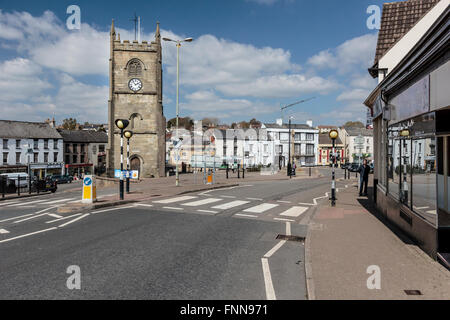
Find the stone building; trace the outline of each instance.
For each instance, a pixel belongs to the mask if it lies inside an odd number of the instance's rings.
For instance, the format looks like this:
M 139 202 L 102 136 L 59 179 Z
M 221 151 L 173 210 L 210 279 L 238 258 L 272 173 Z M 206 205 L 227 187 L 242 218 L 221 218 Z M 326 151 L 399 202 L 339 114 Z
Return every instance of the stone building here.
M 162 177 L 165 173 L 165 127 L 166 121 L 163 114 L 162 97 L 162 53 L 159 23 L 156 30 L 155 40 L 151 42 L 143 41 L 142 42 L 125 40 L 121 41 L 120 34 L 116 35 L 113 20 L 110 33 L 110 84 L 108 114 L 108 128 L 107 170 L 111 177 L 114 173 L 114 169 L 120 169 L 120 131 L 115 125 L 116 119 L 125 119 L 130 121 L 128 129 L 133 131 L 134 135 L 130 141 L 130 157 L 132 170 L 138 170 L 141 177 Z

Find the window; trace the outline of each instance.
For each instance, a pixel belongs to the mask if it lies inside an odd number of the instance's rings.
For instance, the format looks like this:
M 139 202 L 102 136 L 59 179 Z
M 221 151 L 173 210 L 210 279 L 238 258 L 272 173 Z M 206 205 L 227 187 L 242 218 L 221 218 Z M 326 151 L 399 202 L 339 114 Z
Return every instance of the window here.
M 264 145 L 264 153 L 267 153 L 268 151 L 268 145 Z
M 436 171 L 435 162 L 436 158 L 435 149 L 436 139 L 432 137 L 417 140 L 413 140 L 412 147 L 412 200 L 413 210 L 418 213 L 430 222 L 435 223 L 436 219 Z
M 370 147 L 368 146 L 366 146 L 366 153 L 369 153 L 370 149 L 369 151 Z
M 277 148 L 278 153 L 281 154 L 283 153 L 283 145 L 278 145 Z
M 78 153 L 78 145 L 77 144 L 73 144 L 72 147 L 72 152 L 74 153 Z
M 280 140 L 286 141 L 289 140 L 289 133 L 280 133 Z
M 70 155 L 66 155 L 65 158 L 65 164 L 70 164 Z
M 50 155 L 46 152 L 45 154 L 44 152 L 44 163 L 48 163 L 48 155 Z
M 84 163 L 85 161 L 85 155 L 81 155 L 80 158 L 80 163 Z
M 33 156 L 33 161 L 34 163 L 38 163 L 38 159 L 39 153 L 34 153 Z
M 306 155 L 312 156 L 313 154 L 314 156 L 314 145 L 312 144 L 307 144 L 306 147 Z
M 314 139 L 314 134 L 310 133 L 306 134 L 306 140 L 309 141 L 313 141 Z
M 39 145 L 39 139 L 33 139 L 33 147 L 34 149 L 38 149 L 39 148 L 38 143 Z
M 134 59 L 130 61 L 128 65 L 128 76 L 131 77 L 137 77 L 142 75 L 142 65 L 140 61 L 136 59 Z
M 389 193 L 396 198 L 398 198 L 399 191 L 400 171 L 400 164 L 399 160 L 400 156 L 400 140 L 396 140 L 391 138 L 388 142 L 387 176 L 388 178 L 388 189 Z
M 85 144 L 81 144 L 80 147 L 80 152 L 83 153 L 85 152 Z
M 99 145 L 99 152 L 105 152 L 105 145 Z M 224 142 L 224 149 L 226 149 L 226 145 Z
M 53 162 L 57 162 L 58 161 L 58 157 L 59 153 L 58 152 L 54 152 Z
M 3 153 L 3 164 L 7 164 L 8 162 L 8 153 Z
M 77 155 L 73 155 L 73 159 L 72 163 L 78 163 Z
M 16 164 L 19 164 L 20 163 L 21 153 L 20 152 L 16 152 Z
M 295 141 L 301 141 L 301 133 L 295 133 Z
M 45 150 L 49 149 L 48 144 L 49 140 L 48 139 L 44 139 L 44 149 L 47 149 Z
M 16 141 L 16 149 L 20 149 L 21 148 L 20 144 L 21 146 L 21 141 L 22 140 L 18 139 Z
M 301 153 L 301 144 L 295 144 L 294 147 L 294 152 L 296 155 L 300 155 Z
M 53 142 L 54 149 L 58 149 L 58 139 L 54 139 Z
M 8 149 L 8 139 L 3 139 L 3 149 Z

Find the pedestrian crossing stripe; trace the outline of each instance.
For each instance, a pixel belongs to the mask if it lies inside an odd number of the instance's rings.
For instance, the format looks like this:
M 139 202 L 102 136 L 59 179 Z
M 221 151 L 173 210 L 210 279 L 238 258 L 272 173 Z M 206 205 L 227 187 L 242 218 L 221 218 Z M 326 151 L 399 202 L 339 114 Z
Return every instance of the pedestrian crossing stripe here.
M 184 206 L 186 206 L 193 207 L 200 206 L 217 202 L 222 201 L 222 199 L 213 198 L 210 198 L 202 200 L 181 204 Z
M 192 196 L 183 196 L 181 197 L 171 198 L 162 200 L 154 201 L 153 202 L 153 203 L 164 204 L 168 204 L 185 201 L 188 200 L 196 199 L 198 197 Z
M 280 216 L 294 217 L 298 217 L 304 213 L 308 208 L 307 207 L 303 207 L 295 206 L 287 210 L 280 214 Z
M 244 205 L 248 203 L 250 203 L 250 201 L 233 201 L 224 204 L 213 207 L 212 209 L 227 210 L 236 207 Z
M 244 212 L 253 213 L 263 213 L 280 205 L 276 204 L 265 203 L 260 205 L 246 209 Z

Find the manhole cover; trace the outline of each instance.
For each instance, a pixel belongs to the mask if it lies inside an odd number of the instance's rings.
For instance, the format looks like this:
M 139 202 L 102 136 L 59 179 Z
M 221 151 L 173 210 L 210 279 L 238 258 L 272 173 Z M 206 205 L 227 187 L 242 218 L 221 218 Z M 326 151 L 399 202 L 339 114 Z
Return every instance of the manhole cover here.
M 282 235 L 278 235 L 276 239 L 281 240 L 297 242 L 304 242 L 305 238 L 305 237 L 292 236 Z
M 404 292 L 408 295 L 422 295 L 422 294 L 420 290 L 404 290 Z

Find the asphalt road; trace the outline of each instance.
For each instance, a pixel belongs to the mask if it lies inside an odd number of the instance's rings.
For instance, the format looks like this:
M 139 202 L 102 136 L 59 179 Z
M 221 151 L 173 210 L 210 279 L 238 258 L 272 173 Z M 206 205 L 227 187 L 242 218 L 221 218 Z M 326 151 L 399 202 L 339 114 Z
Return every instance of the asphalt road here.
M 327 178 L 262 182 L 208 192 L 202 192 L 115 208 L 100 209 L 84 214 L 56 214 L 56 207 L 61 203 L 72 201 L 72 192 L 62 192 L 57 194 L 0 203 L 0 299 L 233 299 L 306 299 L 306 290 L 304 264 L 304 245 L 300 237 L 306 237 L 309 218 L 321 201 L 327 201 L 330 182 Z M 276 238 L 279 234 L 297 236 L 299 241 L 283 241 Z M 67 285 L 76 287 L 78 278 L 81 289 L 69 289 Z M 338 187 L 345 188 L 344 181 L 338 183 Z

